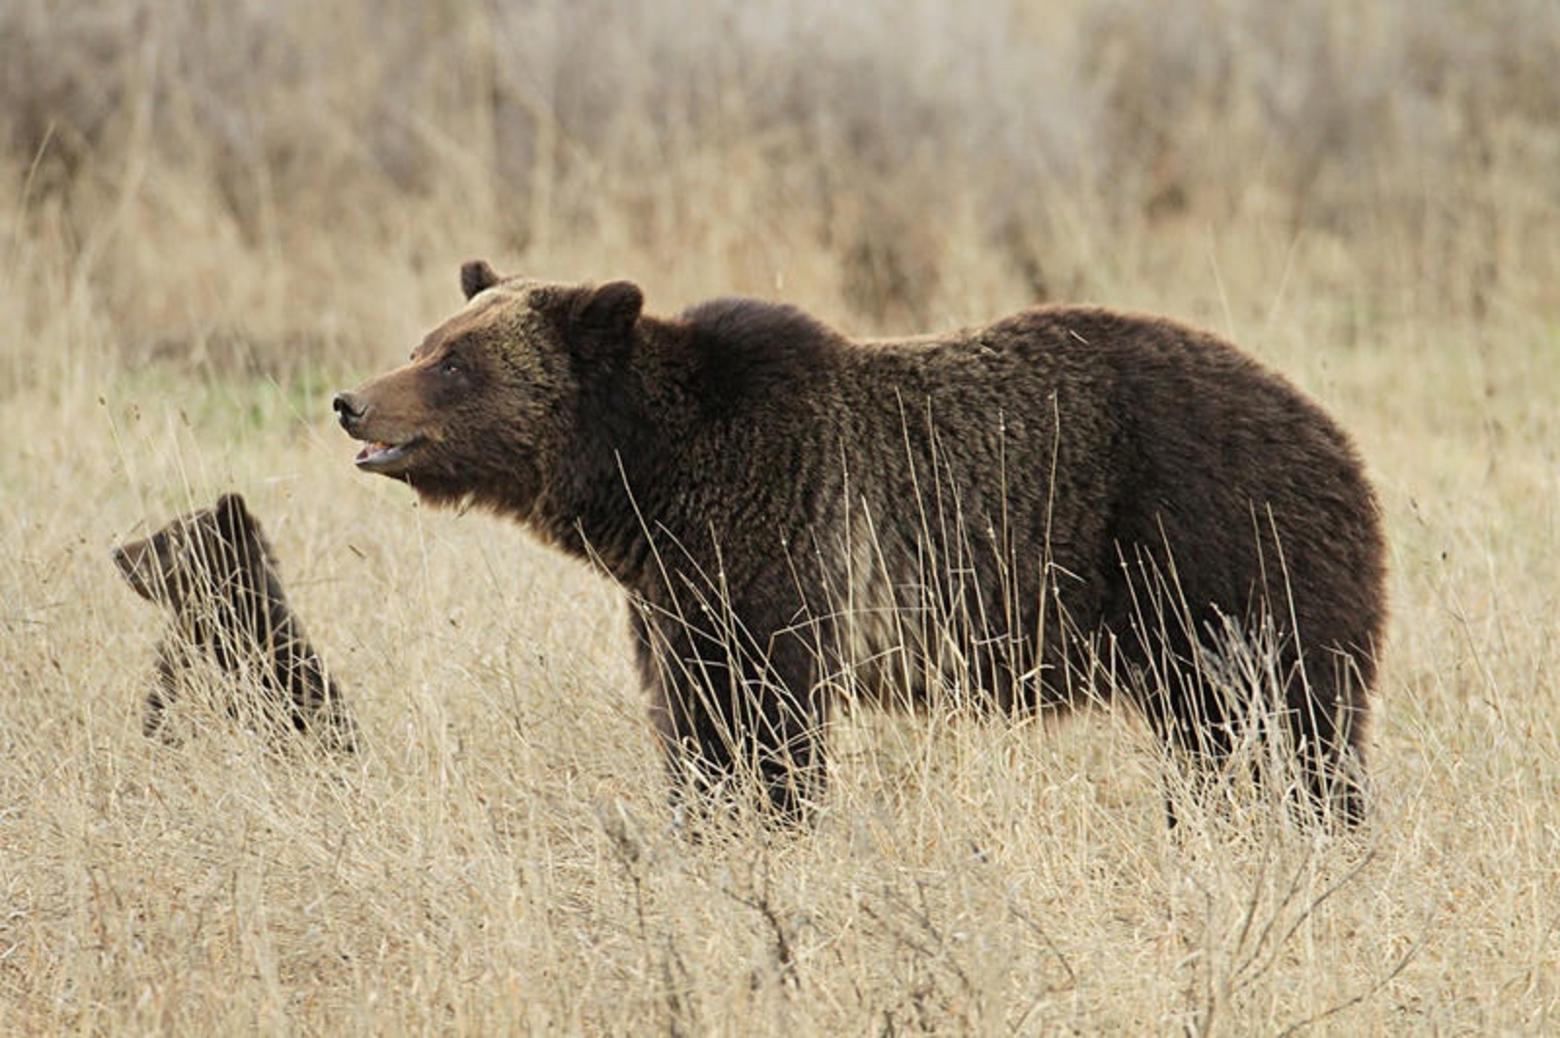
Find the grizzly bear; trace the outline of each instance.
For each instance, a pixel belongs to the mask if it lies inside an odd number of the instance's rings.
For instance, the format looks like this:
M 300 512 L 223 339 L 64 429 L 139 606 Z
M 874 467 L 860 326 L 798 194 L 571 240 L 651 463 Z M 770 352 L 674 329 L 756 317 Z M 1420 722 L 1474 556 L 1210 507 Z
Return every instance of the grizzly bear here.
M 147 698 L 142 729 L 147 736 L 166 735 L 164 719 L 197 655 L 203 653 L 234 682 L 252 681 L 262 692 L 261 700 L 245 711 L 236 695 L 227 705 L 231 715 L 252 718 L 269 727 L 315 733 L 329 749 L 352 752 L 356 745 L 356 728 L 339 689 L 305 635 L 284 594 L 271 545 L 240 495 L 223 494 L 214 506 L 178 516 L 149 537 L 117 546 L 112 556 L 129 585 L 147 600 L 166 606 L 173 614 L 172 628 L 158 647 L 157 681 Z
M 1206 776 L 1230 760 L 1245 731 L 1284 736 L 1289 794 L 1324 818 L 1353 823 L 1361 817 L 1362 743 L 1385 613 L 1383 545 L 1378 508 L 1349 437 L 1296 389 L 1216 337 L 1166 320 L 1082 307 L 1037 307 L 978 328 L 903 340 L 853 341 L 789 305 L 720 298 L 665 319 L 642 312 L 642 290 L 624 280 L 593 286 L 499 277 L 485 262 L 462 267 L 465 307 L 424 338 L 405 365 L 334 397 L 340 422 L 363 446 L 356 467 L 407 482 L 428 502 L 473 504 L 520 521 L 549 543 L 599 565 L 629 592 L 637 657 L 678 800 L 756 777 L 776 817 L 803 818 L 824 788 L 824 728 L 833 708 L 861 701 L 1025 714 L 1120 697 L 1134 704 L 1177 758 Z

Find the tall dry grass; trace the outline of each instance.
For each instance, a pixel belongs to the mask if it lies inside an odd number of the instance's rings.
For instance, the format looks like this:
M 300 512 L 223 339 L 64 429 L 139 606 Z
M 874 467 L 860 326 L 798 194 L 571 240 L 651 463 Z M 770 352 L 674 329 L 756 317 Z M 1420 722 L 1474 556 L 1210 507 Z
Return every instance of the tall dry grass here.
M 1547 1031 L 1560 1007 L 1560 688 L 1555 619 L 1560 570 L 1560 7 L 1537 0 L 1480 5 L 1299 3 L 799 4 L 238 4 L 12 1 L 0 11 L 0 554 L 0 1027 L 8 1031 L 1173 1031 Z M 657 311 L 733 290 L 789 299 L 858 334 L 982 321 L 1038 299 L 1082 299 L 1171 313 L 1221 330 L 1304 386 L 1356 433 L 1388 512 L 1394 615 L 1371 746 L 1375 815 L 1359 840 L 1318 839 L 1255 803 L 1165 832 L 1153 744 L 1127 714 L 1091 714 L 1059 727 L 858 715 L 840 726 L 835 783 L 817 832 L 794 838 L 744 827 L 699 846 L 672 835 L 615 590 L 502 523 L 421 511 L 402 489 L 357 478 L 324 409 L 330 388 L 397 357 L 455 302 L 455 263 L 471 255 L 552 277 L 635 277 Z M 350 765 L 276 754 L 213 715 L 207 735 L 172 750 L 141 739 L 138 717 L 161 619 L 119 584 L 105 551 L 113 541 L 230 487 L 244 491 L 277 543 L 295 604 L 353 699 L 368 749 Z

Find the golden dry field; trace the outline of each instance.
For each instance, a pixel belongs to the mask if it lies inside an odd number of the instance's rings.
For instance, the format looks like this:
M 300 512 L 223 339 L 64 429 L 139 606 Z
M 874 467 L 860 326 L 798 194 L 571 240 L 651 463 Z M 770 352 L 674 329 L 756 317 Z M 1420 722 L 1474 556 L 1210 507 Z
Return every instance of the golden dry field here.
M 492 2 L 6 0 L 0 9 L 0 1033 L 608 1034 L 1555 1033 L 1560 1021 L 1560 10 L 1551 0 L 1463 3 L 1191 0 L 1021 3 Z M 1312 394 L 1354 434 L 1383 502 L 1390 546 L 1392 618 L 1371 736 L 1372 817 L 1353 837 L 1306 831 L 1258 797 L 1166 827 L 1155 741 L 1126 710 L 1026 725 L 860 713 L 839 722 L 832 789 L 814 831 L 785 834 L 741 822 L 700 843 L 673 832 L 617 589 L 506 522 L 421 509 L 403 486 L 357 474 L 329 395 L 395 363 L 459 302 L 457 264 L 484 255 L 505 272 L 640 283 L 654 313 L 730 292 L 791 301 L 856 335 L 978 324 L 1038 301 L 1076 300 L 1172 315 L 1221 332 Z M 164 618 L 119 580 L 112 545 L 230 488 L 243 492 L 275 542 L 292 599 L 359 716 L 366 749 L 349 762 L 275 749 L 209 710 L 177 747 L 142 738 L 139 716 Z

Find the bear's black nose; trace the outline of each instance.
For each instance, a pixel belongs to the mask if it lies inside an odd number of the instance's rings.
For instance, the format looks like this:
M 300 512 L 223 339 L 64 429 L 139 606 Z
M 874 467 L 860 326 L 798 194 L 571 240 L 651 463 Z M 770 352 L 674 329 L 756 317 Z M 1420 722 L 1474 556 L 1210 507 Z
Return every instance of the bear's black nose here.
M 339 420 L 343 427 L 350 429 L 351 425 L 363 416 L 363 411 L 349 392 L 338 392 L 333 399 L 333 409 L 338 414 Z

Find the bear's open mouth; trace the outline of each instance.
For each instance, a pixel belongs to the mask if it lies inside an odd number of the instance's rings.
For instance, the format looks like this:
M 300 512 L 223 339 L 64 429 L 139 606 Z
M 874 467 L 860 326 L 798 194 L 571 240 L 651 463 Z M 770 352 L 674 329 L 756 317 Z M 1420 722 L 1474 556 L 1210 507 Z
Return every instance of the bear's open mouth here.
M 382 472 L 392 468 L 405 459 L 422 441 L 421 436 L 398 444 L 390 444 L 382 442 L 372 442 L 363 447 L 356 456 L 355 463 L 359 469 L 372 472 Z

